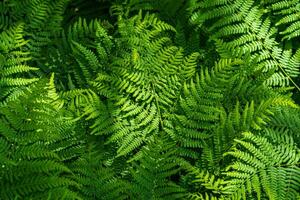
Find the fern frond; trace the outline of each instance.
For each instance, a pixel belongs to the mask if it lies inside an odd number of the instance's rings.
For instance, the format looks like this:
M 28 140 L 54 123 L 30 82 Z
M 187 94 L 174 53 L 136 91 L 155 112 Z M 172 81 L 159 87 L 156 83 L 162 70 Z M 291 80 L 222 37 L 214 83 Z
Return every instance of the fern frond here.
M 296 199 L 300 187 L 299 180 L 299 168 L 297 165 L 299 161 L 299 151 L 294 145 L 287 143 L 290 139 L 275 146 L 264 136 L 256 136 L 249 132 L 244 132 L 244 140 L 235 140 L 237 144 L 236 148 L 226 154 L 234 157 L 238 160 L 227 168 L 228 171 L 224 174 L 229 178 L 227 184 L 224 188 L 227 194 L 239 194 L 243 196 L 254 195 L 260 198 L 262 194 L 266 194 L 268 198 L 273 199 L 286 199 L 284 198 Z M 283 133 L 273 132 L 277 135 Z
M 108 151 L 104 148 L 97 148 L 98 145 L 95 145 L 93 142 L 86 145 L 86 152 L 77 160 L 71 164 L 72 171 L 76 174 L 73 178 L 80 186 L 80 193 L 83 199 L 121 199 L 128 199 L 131 192 L 130 191 L 131 188 L 128 182 L 122 178 L 121 174 L 119 174 L 112 164 L 116 165 L 115 161 L 110 162 L 107 158 Z
M 119 156 L 126 155 L 143 146 L 148 139 L 157 134 L 163 129 L 163 124 L 166 118 L 165 115 L 172 106 L 175 105 L 180 93 L 180 89 L 184 80 L 192 76 L 195 71 L 196 61 L 198 54 L 194 54 L 189 57 L 185 57 L 182 49 L 171 45 L 171 39 L 165 36 L 166 31 L 176 31 L 173 27 L 166 23 L 160 20 L 154 15 L 147 14 L 143 17 L 141 13 L 127 20 L 121 19 L 119 23 L 119 30 L 121 37 L 116 39 L 116 43 L 122 53 L 122 57 L 116 54 L 111 65 L 111 71 L 106 74 L 100 74 L 93 83 L 98 89 L 97 93 L 105 93 L 109 88 L 113 87 L 114 89 L 108 97 L 113 99 L 116 109 L 119 117 L 108 121 L 107 125 L 102 125 L 99 119 L 93 126 L 95 134 L 105 127 L 107 127 L 112 121 L 114 125 L 107 130 L 113 134 L 109 140 L 111 142 L 117 142 L 120 148 L 118 149 Z M 183 70 L 187 70 L 185 75 L 180 75 Z M 89 60 L 92 62 L 95 58 L 93 55 Z M 111 83 L 105 80 L 112 79 Z M 95 106 L 103 104 L 99 102 Z
M 73 124 L 56 109 L 51 104 L 51 100 L 47 98 L 45 91 L 41 91 L 41 87 L 31 87 L 24 95 L 0 108 L 0 140 L 3 145 L 0 155 L 5 158 L 0 161 L 2 168 L 0 175 L 0 183 L 1 187 L 0 196 L 3 199 L 26 198 L 46 198 L 49 192 L 60 191 L 61 193 L 55 196 L 60 197 L 66 194 L 75 197 L 72 188 L 79 185 L 73 181 L 68 177 L 72 172 L 65 164 L 61 156 L 66 148 L 70 147 L 72 144 L 67 145 L 54 148 L 57 143 L 66 140 L 67 136 L 76 138 L 72 132 Z
M 232 80 L 226 78 L 233 75 L 234 71 L 232 70 L 241 62 L 237 60 L 222 60 L 218 63 L 215 66 L 209 73 L 208 69 L 202 69 L 200 74 L 196 76 L 196 80 L 191 80 L 189 85 L 184 84 L 183 93 L 184 91 L 184 96 L 180 102 L 180 110 L 182 113 L 177 115 L 175 119 L 177 124 L 175 128 L 177 132 L 178 141 L 185 147 L 190 148 L 203 148 L 205 145 L 205 139 L 212 137 L 212 131 L 221 120 L 221 116 L 224 110 L 222 103 L 224 97 L 223 95 L 226 90 L 226 87 L 230 86 Z
M 28 73 L 38 70 L 38 68 L 28 66 L 27 63 L 31 58 L 28 52 L 24 51 L 23 50 L 27 42 L 24 38 L 24 24 L 18 24 L 20 25 L 14 26 L 0 34 L 0 70 L 0 100 L 2 105 L 9 101 L 15 99 L 18 95 L 22 93 L 23 86 L 26 86 L 37 81 L 39 79 L 32 77 L 28 77 Z
M 174 149 L 174 145 L 164 139 L 161 140 L 157 139 L 153 142 L 143 147 L 142 151 L 143 155 L 138 160 L 134 162 L 132 171 L 133 181 L 133 190 L 135 199 L 182 199 L 186 197 L 185 190 L 171 181 L 170 177 L 175 174 L 182 170 L 186 169 L 185 161 L 179 159 L 176 155 L 176 149 Z M 160 157 L 160 159 L 156 158 Z
M 275 0 L 277 1 L 263 2 L 264 6 L 266 6 L 268 12 L 269 12 L 276 16 L 275 20 L 276 24 L 274 24 L 283 30 L 279 33 L 282 35 L 282 40 L 290 40 L 296 38 L 300 36 L 299 11 L 299 2 L 295 0 L 285 1 L 279 1 Z
M 217 49 L 220 53 L 221 57 L 226 58 L 234 58 L 249 54 L 251 55 L 251 60 L 256 60 L 258 63 L 258 69 L 263 69 L 264 73 L 269 72 L 273 75 L 266 80 L 266 84 L 274 86 L 284 86 L 289 85 L 291 77 L 296 77 L 299 73 L 299 59 L 296 55 L 296 62 L 289 59 L 291 56 L 288 52 L 282 51 L 275 39 L 275 35 L 277 31 L 276 27 L 271 27 L 271 23 L 270 19 L 264 19 L 263 14 L 263 10 L 258 7 L 253 0 L 241 1 L 243 0 L 231 1 L 215 1 L 201 1 L 195 4 L 192 8 L 194 10 L 191 19 L 192 22 L 201 27 L 207 27 L 210 34 L 211 32 L 210 40 L 217 40 Z

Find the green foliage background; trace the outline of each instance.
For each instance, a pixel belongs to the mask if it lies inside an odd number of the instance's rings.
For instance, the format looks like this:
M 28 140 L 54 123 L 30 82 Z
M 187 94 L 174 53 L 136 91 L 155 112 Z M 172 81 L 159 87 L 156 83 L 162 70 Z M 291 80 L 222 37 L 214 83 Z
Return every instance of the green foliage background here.
M 300 114 L 299 110 L 300 26 L 300 0 L 5 0 L 0 2 L 0 199 L 91 199 L 114 200 L 120 199 L 149 200 L 167 199 L 216 200 L 300 200 Z

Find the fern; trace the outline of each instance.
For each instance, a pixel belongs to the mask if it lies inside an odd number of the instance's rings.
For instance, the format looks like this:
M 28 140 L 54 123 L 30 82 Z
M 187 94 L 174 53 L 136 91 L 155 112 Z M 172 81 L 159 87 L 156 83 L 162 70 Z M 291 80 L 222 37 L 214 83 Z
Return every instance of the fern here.
M 1 165 L 2 169 L 0 174 L 1 180 L 1 188 L 0 196 L 2 199 L 25 198 L 46 198 L 49 192 L 53 192 L 55 197 L 59 198 L 66 192 L 69 197 L 76 198 L 77 195 L 71 190 L 71 187 L 78 187 L 77 183 L 71 180 L 67 175 L 72 173 L 70 169 L 64 165 L 63 160 L 59 155 L 64 151 L 59 148 L 52 148 L 53 144 L 62 141 L 64 137 L 61 134 L 67 135 L 68 131 L 73 128 L 71 123 L 56 110 L 51 105 L 49 100 L 46 95 L 38 97 L 32 93 L 39 90 L 32 88 L 32 91 L 28 91 L 17 100 L 10 102 L 6 105 L 1 107 L 0 138 L 2 146 L 1 151 Z M 59 194 L 54 193 L 59 191 Z
M 70 166 L 75 174 L 74 178 L 77 183 L 80 184 L 80 193 L 83 199 L 128 199 L 130 194 L 130 186 L 127 181 L 121 179 L 123 174 L 118 173 L 116 167 L 117 160 L 112 159 L 108 156 L 110 152 L 105 149 L 103 143 L 101 146 L 97 144 L 89 143 L 86 147 L 86 152 L 75 162 Z M 122 161 L 120 164 L 124 164 Z
M 181 49 L 174 46 L 165 47 L 164 49 L 160 49 L 164 44 L 168 44 L 171 40 L 163 35 L 165 31 L 174 31 L 173 27 L 165 23 L 160 21 L 152 15 L 146 15 L 143 20 L 140 15 L 126 21 L 126 24 L 130 24 L 132 33 L 127 41 L 123 39 L 129 37 L 127 27 L 125 27 L 125 21 L 120 21 L 119 33 L 123 36 L 115 42 L 121 47 L 118 49 L 124 49 L 124 54 L 120 57 L 116 55 L 112 64 L 112 68 L 109 74 L 113 79 L 112 83 L 107 84 L 102 73 L 96 80 L 94 84 L 100 93 L 104 93 L 112 85 L 115 89 L 114 93 L 108 96 L 118 100 L 113 102 L 117 106 L 118 112 L 120 117 L 114 120 L 114 131 L 110 141 L 113 142 L 123 140 L 118 151 L 120 155 L 125 155 L 140 147 L 150 136 L 158 134 L 163 127 L 164 115 L 167 111 L 178 98 L 178 88 L 180 88 L 183 80 L 191 77 L 195 71 L 195 65 L 197 53 L 185 58 Z M 102 126 L 99 121 L 92 126 L 97 129 Z M 91 53 L 90 63 L 93 59 L 98 62 Z M 184 72 L 181 76 L 180 72 Z
M 287 198 L 292 199 L 297 199 L 300 185 L 299 182 L 299 172 L 298 163 L 300 157 L 297 148 L 288 136 L 280 141 L 276 146 L 269 142 L 267 138 L 259 136 L 256 136 L 249 132 L 244 132 L 244 140 L 236 140 L 238 146 L 235 150 L 226 154 L 234 156 L 237 160 L 236 162 L 228 167 L 228 172 L 225 172 L 225 175 L 230 178 L 227 183 L 229 185 L 225 187 L 226 193 L 243 197 L 253 195 L 260 199 L 265 195 L 271 199 L 283 199 Z M 270 134 L 275 135 L 281 134 L 283 133 L 273 132 Z
M 202 70 L 200 74 L 196 76 L 196 81 L 191 81 L 189 85 L 185 84 L 184 89 L 185 98 L 180 102 L 180 106 L 182 109 L 184 115 L 176 115 L 177 126 L 176 128 L 179 134 L 181 135 L 179 141 L 181 141 L 183 147 L 200 148 L 204 146 L 204 140 L 210 137 L 211 133 L 210 131 L 213 129 L 216 123 L 219 123 L 223 109 L 221 105 L 223 97 L 222 92 L 225 91 L 225 85 L 231 81 L 229 80 L 222 80 L 222 73 L 226 74 L 227 72 L 226 67 L 234 66 L 240 62 L 227 60 L 229 61 L 224 60 L 217 64 L 216 65 L 216 75 L 213 70 L 212 76 L 207 70 Z M 220 76 L 220 82 L 217 80 Z
M 283 136 L 286 134 L 287 134 L 291 135 L 294 141 L 294 143 L 298 145 L 300 140 L 299 134 L 298 129 L 299 131 L 299 108 L 286 108 L 284 109 L 277 109 L 275 112 L 269 125 L 271 129 L 273 129 L 279 132 L 283 132 L 285 133 Z
M 200 75 L 196 76 L 197 79 L 184 87 L 184 96 L 181 100 L 178 112 L 173 118 L 174 124 L 177 124 L 171 128 L 176 129 L 175 137 L 182 147 L 182 155 L 194 158 L 201 158 L 200 165 L 215 172 L 220 172 L 220 162 L 224 162 L 223 155 L 231 146 L 234 138 L 240 137 L 240 132 L 251 130 L 262 130 L 270 121 L 276 106 L 285 106 L 298 107 L 290 99 L 272 92 L 259 82 L 255 83 L 243 76 L 244 71 L 239 71 L 239 66 L 244 63 L 239 60 L 221 60 L 211 71 L 203 70 Z M 257 95 L 246 94 L 242 91 L 253 92 Z M 263 95 L 257 90 L 264 91 Z M 251 82 L 251 88 L 248 87 Z M 226 92 L 227 96 L 223 96 Z
M 186 199 L 217 200 L 300 199 L 299 147 L 300 141 L 299 131 L 300 125 L 298 87 L 299 63 L 299 1 L 290 0 L 187 0 L 172 1 L 142 0 L 52 0 L 4 0 L 0 4 L 0 199 L 101 199 L 105 200 L 124 199 Z
M 104 70 L 109 58 L 108 54 L 110 53 L 113 44 L 110 37 L 106 32 L 106 31 L 98 21 L 93 21 L 87 24 L 86 20 L 80 20 L 68 28 L 68 31 L 64 31 L 56 36 L 56 42 L 52 45 L 54 45 L 50 52 L 49 59 L 50 63 L 43 64 L 42 68 L 44 72 L 49 71 L 49 68 L 55 71 L 60 81 L 57 85 L 64 90 L 79 88 L 85 88 L 89 87 L 89 80 L 93 78 L 97 74 L 100 69 Z M 93 55 L 93 51 L 87 48 L 92 47 L 100 57 L 101 61 Z M 68 67 L 63 68 L 59 67 L 64 64 L 64 62 L 67 63 Z M 93 40 L 100 41 L 96 45 Z M 71 72 L 68 68 L 69 67 L 73 69 Z
M 10 11 L 9 6 L 8 8 L 7 2 L 1 2 L 0 7 L 0 29 L 1 31 L 4 30 L 8 29 L 13 20 L 8 16 L 8 14 Z
M 10 0 L 10 6 L 14 15 L 12 16 L 18 20 L 22 20 L 26 24 L 25 29 L 26 37 L 28 38 L 28 42 L 26 46 L 32 57 L 34 61 L 39 60 L 45 47 L 50 44 L 55 32 L 59 31 L 63 28 L 60 25 L 63 19 L 62 15 L 64 11 L 66 4 L 69 0 L 43 1 L 39 0 L 21 1 Z
M 216 40 L 217 49 L 222 57 L 227 58 L 233 58 L 250 53 L 252 60 L 256 60 L 258 63 L 257 71 L 262 69 L 265 72 L 270 72 L 271 77 L 265 82 L 269 85 L 276 86 L 284 86 L 289 85 L 290 77 L 294 77 L 298 76 L 298 55 L 295 56 L 296 60 L 292 62 L 291 56 L 288 52 L 282 51 L 275 40 L 274 35 L 277 31 L 277 28 L 271 27 L 271 23 L 270 19 L 264 19 L 262 10 L 257 6 L 253 0 L 241 1 L 214 1 L 205 1 L 197 3 L 190 8 L 193 10 L 191 21 L 201 27 L 206 25 L 209 21 L 211 25 L 207 26 L 209 33 L 212 33 L 210 37 L 211 40 Z
M 146 146 L 142 149 L 143 155 L 139 160 L 134 163 L 132 172 L 133 178 L 133 185 L 134 199 L 184 199 L 186 196 L 185 190 L 170 180 L 169 180 L 171 176 L 175 174 L 181 170 L 185 170 L 189 168 L 189 165 L 184 161 L 179 159 L 176 155 L 176 149 L 172 143 L 168 142 L 164 139 L 158 139 Z M 159 155 L 160 159 L 156 159 Z
M 28 72 L 36 71 L 39 68 L 27 66 L 27 63 L 31 58 L 28 52 L 22 50 L 27 42 L 24 38 L 24 31 L 23 33 L 24 25 L 20 24 L 5 31 L 0 34 L 1 41 L 0 46 L 0 91 L 1 89 L 0 96 L 1 104 L 5 104 L 7 102 L 16 98 L 22 93 L 22 88 L 38 80 L 38 78 L 30 77 L 29 76 Z M 18 76 L 21 72 L 22 76 Z
M 264 6 L 266 6 L 268 10 L 268 12 L 270 12 L 276 16 L 276 23 L 275 25 L 279 27 L 284 27 L 284 28 L 280 33 L 282 36 L 282 40 L 290 40 L 299 37 L 300 33 L 299 18 L 299 2 L 294 0 L 290 1 L 274 1 L 264 2 Z

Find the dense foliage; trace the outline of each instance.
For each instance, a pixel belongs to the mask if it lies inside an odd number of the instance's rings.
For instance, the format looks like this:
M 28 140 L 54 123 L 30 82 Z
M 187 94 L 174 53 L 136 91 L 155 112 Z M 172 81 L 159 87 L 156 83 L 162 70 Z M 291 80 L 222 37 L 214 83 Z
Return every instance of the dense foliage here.
M 5 0 L 0 2 L 0 199 L 92 199 L 115 200 L 121 199 L 148 200 L 160 199 L 223 200 L 300 200 L 300 87 L 299 69 L 300 65 L 300 0 Z

